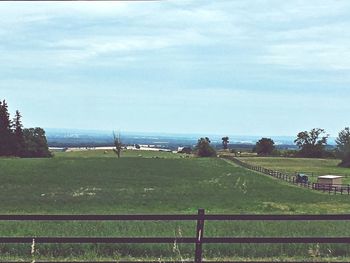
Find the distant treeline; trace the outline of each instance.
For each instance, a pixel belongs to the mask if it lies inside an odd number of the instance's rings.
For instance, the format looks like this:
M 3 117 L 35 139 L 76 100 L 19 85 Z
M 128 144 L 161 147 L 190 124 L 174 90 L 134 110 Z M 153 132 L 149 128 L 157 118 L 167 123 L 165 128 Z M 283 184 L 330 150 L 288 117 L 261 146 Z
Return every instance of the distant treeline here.
M 293 157 L 316 158 L 340 158 L 341 160 L 338 166 L 350 167 L 350 127 L 346 127 L 340 131 L 336 140 L 336 147 L 334 147 L 327 145 L 327 140 L 329 136 L 324 129 L 318 128 L 314 128 L 309 131 L 303 131 L 298 133 L 294 141 L 296 149 L 280 148 L 282 147 L 277 148 L 274 141 L 270 138 L 262 138 L 258 141 L 256 143 L 252 150 L 254 152 L 261 156 L 278 156 Z M 215 144 L 213 147 L 209 138 L 206 137 L 198 139 L 197 145 L 195 147 L 194 151 L 198 156 L 205 157 L 217 156 Z M 229 137 L 227 136 L 222 137 L 222 149 L 240 156 L 240 151 L 245 149 L 241 147 L 239 148 L 231 148 L 229 142 Z
M 22 121 L 21 120 L 22 116 L 18 110 L 16 111 L 15 116 L 11 121 L 10 116 L 8 110 L 8 106 L 5 100 L 0 101 L 0 156 L 34 157 L 51 157 L 51 153 L 48 148 L 45 132 L 43 129 L 38 127 L 34 128 L 23 129 Z
M 344 129 L 340 131 L 336 140 L 336 146 L 334 147 L 327 144 L 327 141 L 329 136 L 324 129 L 318 128 L 314 128 L 309 131 L 303 131 L 298 133 L 294 142 L 298 149 L 296 150 L 290 149 L 286 150 L 278 149 L 275 145 L 274 141 L 270 138 L 262 138 L 258 141 L 253 149 L 253 151 L 260 155 L 267 156 L 265 155 L 276 156 L 296 157 L 313 158 L 340 158 L 341 160 L 340 166 L 350 167 L 350 131 L 349 127 L 345 127 Z M 223 139 L 223 146 L 224 144 L 224 140 L 225 136 Z

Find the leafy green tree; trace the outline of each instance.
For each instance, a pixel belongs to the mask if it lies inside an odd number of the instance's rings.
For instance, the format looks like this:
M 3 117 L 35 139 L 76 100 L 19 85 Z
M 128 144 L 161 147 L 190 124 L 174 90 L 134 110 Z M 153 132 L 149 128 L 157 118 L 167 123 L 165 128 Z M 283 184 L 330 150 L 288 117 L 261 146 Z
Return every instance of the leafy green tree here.
M 304 157 L 315 158 L 319 158 L 324 156 L 325 152 L 325 147 L 327 143 L 328 135 L 323 136 L 321 135 L 325 134 L 325 130 L 320 128 L 314 128 L 310 131 L 303 131 L 298 133 L 297 137 L 294 141 L 299 148 L 300 149 L 299 154 L 300 156 Z
M 211 142 L 209 138 L 207 137 L 203 138 L 198 139 L 197 145 L 196 145 L 195 149 L 198 156 L 203 157 L 212 157 L 216 156 L 216 152 L 214 148 L 210 145 Z
M 52 155 L 48 148 L 45 132 L 42 128 L 37 127 L 35 128 L 24 129 L 23 132 L 25 149 L 24 147 L 23 157 L 52 157 Z
M 112 150 L 117 154 L 118 159 L 119 158 L 120 158 L 121 153 L 122 149 L 122 143 L 120 137 L 120 133 L 118 133 L 117 137 L 116 135 L 113 131 L 113 135 L 114 141 L 115 149 Z
M 259 155 L 271 155 L 273 152 L 275 148 L 274 144 L 275 144 L 273 140 L 269 138 L 261 138 L 256 144 L 254 148 L 254 151 Z
M 342 131 L 340 131 L 336 140 L 338 154 L 341 159 L 341 163 L 339 163 L 339 166 L 348 167 L 350 167 L 350 131 L 349 127 L 345 127 Z
M 12 134 L 12 125 L 10 120 L 10 116 L 8 110 L 8 106 L 5 100 L 1 101 L 3 102 L 0 101 L 0 156 L 8 156 L 13 155 L 14 142 Z
M 222 137 L 222 142 L 223 148 L 224 150 L 228 149 L 229 137 L 225 136 L 226 137 Z

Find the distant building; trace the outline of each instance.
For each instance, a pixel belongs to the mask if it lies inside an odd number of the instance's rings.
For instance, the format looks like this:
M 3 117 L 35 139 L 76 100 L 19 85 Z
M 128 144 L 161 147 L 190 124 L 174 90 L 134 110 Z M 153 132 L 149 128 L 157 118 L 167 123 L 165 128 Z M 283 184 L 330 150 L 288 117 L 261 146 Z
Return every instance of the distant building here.
M 180 153 L 191 154 L 192 150 L 191 147 L 178 147 L 178 153 Z
M 338 185 L 342 184 L 342 180 L 343 176 L 331 175 L 325 175 L 321 176 L 318 176 L 317 184 L 330 185 Z

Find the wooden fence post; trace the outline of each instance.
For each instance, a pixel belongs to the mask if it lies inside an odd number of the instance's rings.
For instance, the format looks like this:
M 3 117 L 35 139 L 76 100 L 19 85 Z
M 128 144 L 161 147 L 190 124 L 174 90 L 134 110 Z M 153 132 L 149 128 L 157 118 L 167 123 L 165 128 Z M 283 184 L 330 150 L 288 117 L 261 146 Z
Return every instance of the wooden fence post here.
M 202 243 L 204 227 L 204 218 L 205 210 L 203 209 L 198 209 L 197 229 L 196 234 L 196 238 L 195 257 L 195 263 L 202 263 Z

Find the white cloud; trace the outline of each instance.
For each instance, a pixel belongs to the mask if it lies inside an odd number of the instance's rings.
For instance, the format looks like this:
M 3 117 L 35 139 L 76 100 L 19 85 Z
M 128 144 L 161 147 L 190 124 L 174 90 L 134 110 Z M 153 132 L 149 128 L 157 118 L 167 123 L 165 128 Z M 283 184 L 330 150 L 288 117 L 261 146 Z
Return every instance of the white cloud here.
M 311 0 L 306 2 L 301 0 L 287 1 L 272 0 L 262 1 L 254 0 L 249 2 L 244 0 L 230 1 L 179 1 L 144 2 L 64 2 L 42 3 L 0 3 L 0 11 L 3 15 L 0 19 L 0 43 L 1 57 L 0 68 L 10 64 L 14 67 L 30 67 L 37 66 L 50 68 L 58 66 L 63 67 L 86 67 L 93 61 L 94 65 L 123 66 L 145 60 L 154 61 L 150 51 L 169 51 L 164 61 L 171 59 L 174 66 L 180 59 L 179 67 L 183 66 L 184 61 L 194 69 L 199 65 L 203 67 L 219 66 L 241 70 L 245 67 L 256 68 L 255 76 L 259 77 L 259 69 L 270 66 L 284 68 L 333 71 L 350 69 L 350 63 L 346 58 L 349 54 L 350 21 L 339 20 L 350 8 L 349 1 Z M 157 61 L 161 61 L 163 57 L 157 57 Z
M 292 67 L 292 68 L 301 69 L 332 70 L 350 70 L 350 61 L 347 59 L 350 55 L 350 45 L 342 45 L 328 44 L 316 42 L 298 42 L 291 44 L 277 44 L 267 47 L 266 54 L 262 56 L 260 62 L 264 64 L 269 64 Z

